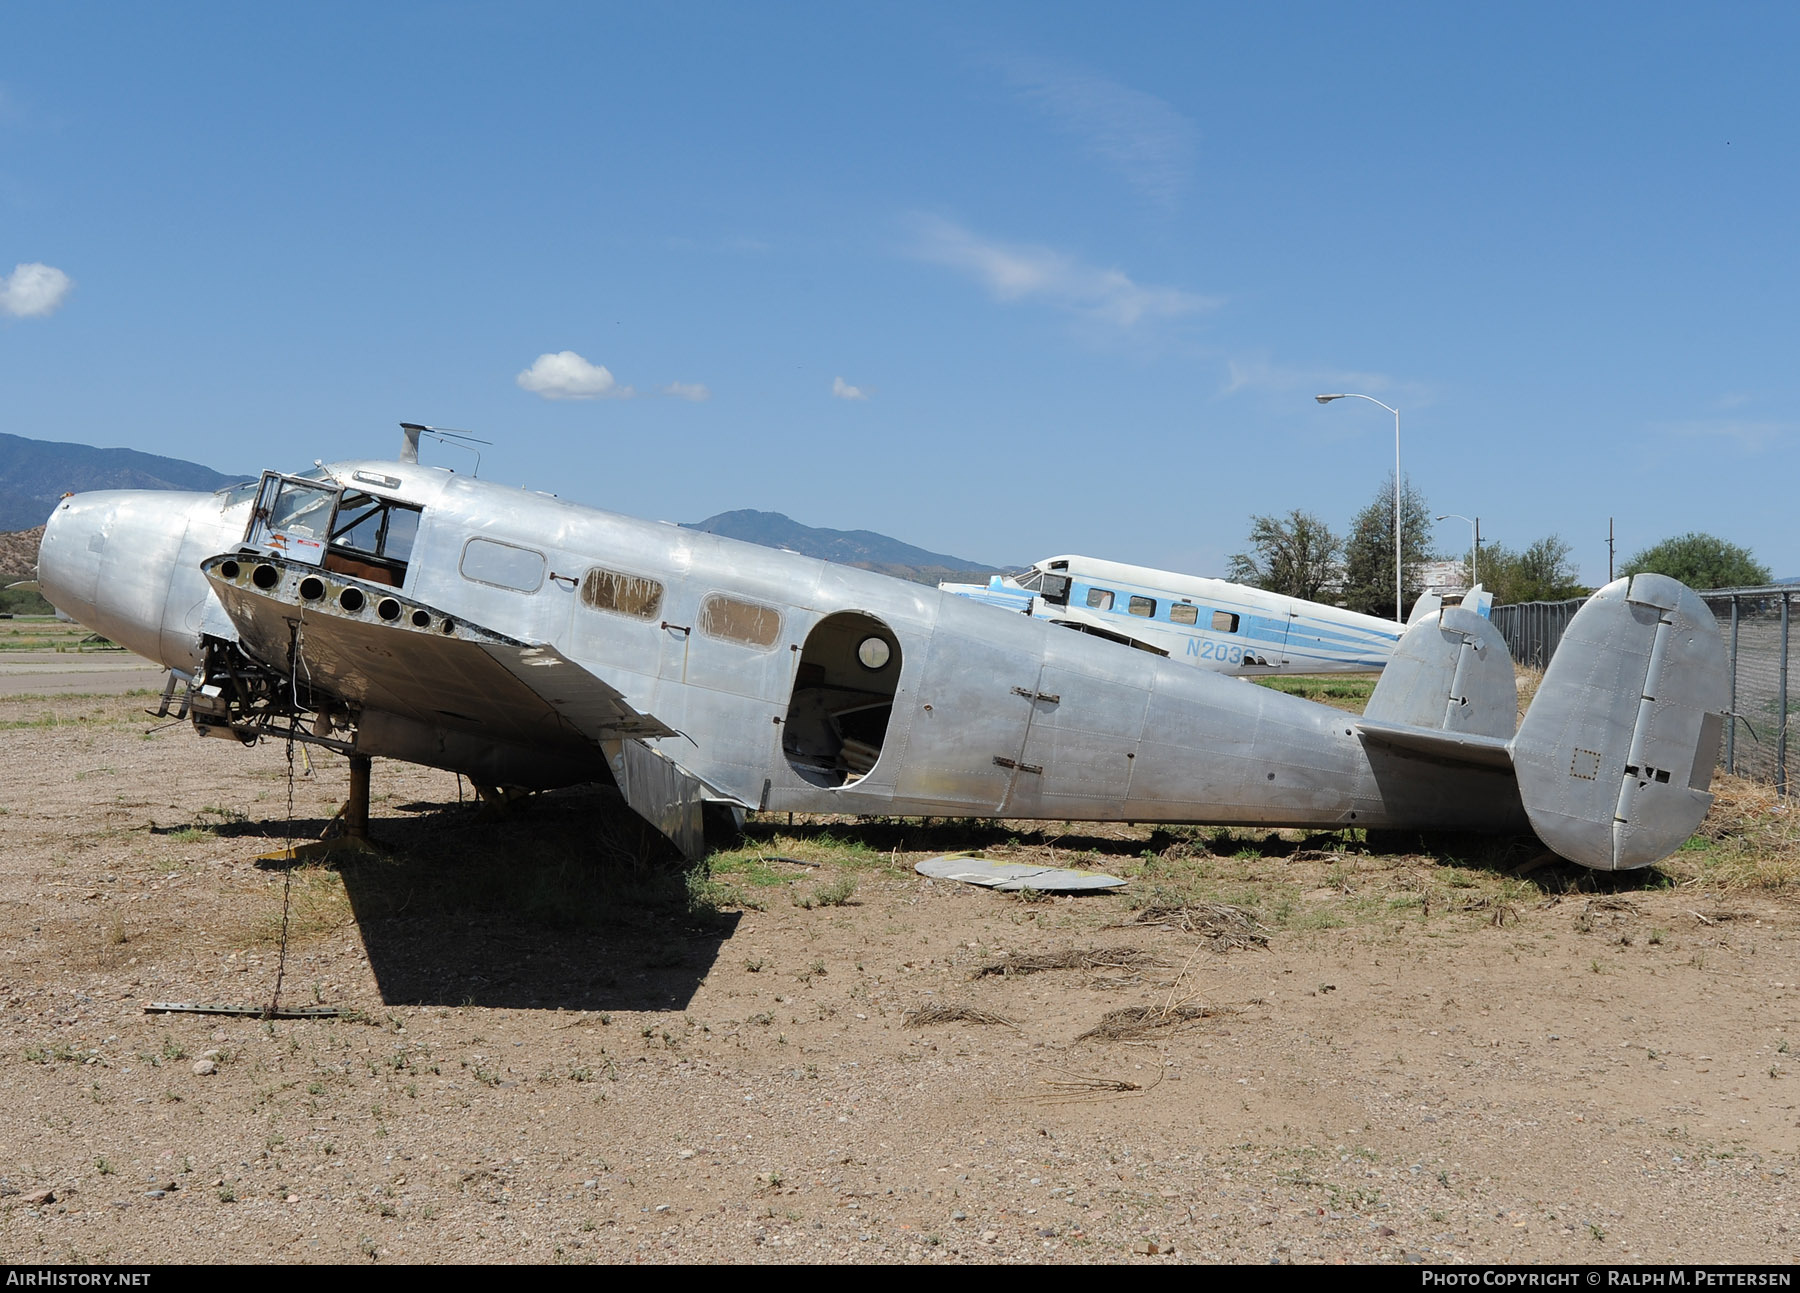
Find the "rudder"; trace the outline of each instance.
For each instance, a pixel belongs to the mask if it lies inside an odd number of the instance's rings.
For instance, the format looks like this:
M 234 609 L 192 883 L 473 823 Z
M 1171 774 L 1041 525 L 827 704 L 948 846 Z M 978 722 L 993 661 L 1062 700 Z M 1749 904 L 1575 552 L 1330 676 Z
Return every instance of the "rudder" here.
M 1708 791 L 1729 698 L 1726 652 L 1711 613 L 1692 590 L 1666 576 L 1643 574 L 1609 583 L 1572 618 L 1511 747 L 1525 812 L 1541 839 L 1558 854 L 1594 869 L 1634 869 L 1656 862 L 1680 846 L 1704 818 L 1713 800 Z

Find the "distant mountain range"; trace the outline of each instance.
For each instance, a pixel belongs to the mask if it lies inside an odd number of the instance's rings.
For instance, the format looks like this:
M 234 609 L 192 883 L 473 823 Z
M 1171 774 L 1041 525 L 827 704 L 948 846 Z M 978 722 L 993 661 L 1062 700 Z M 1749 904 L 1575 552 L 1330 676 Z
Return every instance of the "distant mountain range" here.
M 0 532 L 33 530 L 10 545 L 0 543 L 0 552 L 12 565 L 0 564 L 0 572 L 29 569 L 35 562 L 37 532 L 63 493 L 115 488 L 212 490 L 249 477 L 225 475 L 199 464 L 123 449 L 107 449 L 0 434 Z M 743 510 L 722 513 L 685 527 L 934 585 L 943 580 L 983 582 L 999 569 L 961 558 L 926 550 L 869 530 L 841 531 L 807 526 L 778 513 Z
M 929 551 L 868 530 L 847 531 L 810 527 L 779 513 L 750 510 L 738 510 L 718 514 L 697 523 L 684 523 L 683 527 L 874 571 L 931 585 L 947 580 L 983 582 L 1001 570 L 963 558 Z
M 79 444 L 41 441 L 0 433 L 0 531 L 14 531 L 42 525 L 63 493 L 117 488 L 211 490 L 248 477 L 224 475 L 198 464 L 121 448 L 96 448 Z

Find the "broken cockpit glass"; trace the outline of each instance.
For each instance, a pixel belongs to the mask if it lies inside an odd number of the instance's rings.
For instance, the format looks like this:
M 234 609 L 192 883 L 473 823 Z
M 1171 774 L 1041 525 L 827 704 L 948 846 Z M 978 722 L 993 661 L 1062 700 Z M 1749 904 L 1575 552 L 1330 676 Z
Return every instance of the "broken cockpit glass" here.
M 403 585 L 421 513 L 420 507 L 363 491 L 343 489 L 334 482 L 268 472 L 262 477 L 245 542 L 334 572 L 395 587 Z
M 334 485 L 268 472 L 263 475 L 246 537 L 247 545 L 271 549 L 294 560 L 316 565 L 321 562 L 330 533 L 330 526 L 340 490 Z
M 1019 576 L 1015 581 L 1021 587 L 1042 596 L 1046 602 L 1054 606 L 1067 606 L 1071 580 L 1068 576 L 1049 572 L 1039 569 L 1032 569 Z

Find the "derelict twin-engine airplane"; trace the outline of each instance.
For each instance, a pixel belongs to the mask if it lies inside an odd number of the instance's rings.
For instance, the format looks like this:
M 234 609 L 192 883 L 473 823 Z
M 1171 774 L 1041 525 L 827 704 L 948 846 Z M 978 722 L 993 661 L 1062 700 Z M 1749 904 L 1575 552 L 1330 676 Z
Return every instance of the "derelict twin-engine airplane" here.
M 1604 870 L 1648 865 L 1676 849 L 1705 816 L 1727 698 L 1724 646 L 1705 604 L 1678 582 L 1649 574 L 1608 584 L 1572 620 L 1518 730 L 1512 663 L 1499 633 L 1478 614 L 1451 607 L 1407 630 L 1361 718 L 886 576 L 659 523 L 643 522 L 419 464 L 418 427 L 408 426 L 401 460 L 341 462 L 212 494 L 118 491 L 66 497 L 48 521 L 39 559 L 43 592 L 70 617 L 173 670 L 202 734 L 306 740 L 351 755 L 352 789 L 374 755 L 456 770 L 485 785 L 542 788 L 611 780 L 628 804 L 692 856 L 701 852 L 703 805 L 832 813 L 1503 832 L 1532 831 L 1564 858 Z

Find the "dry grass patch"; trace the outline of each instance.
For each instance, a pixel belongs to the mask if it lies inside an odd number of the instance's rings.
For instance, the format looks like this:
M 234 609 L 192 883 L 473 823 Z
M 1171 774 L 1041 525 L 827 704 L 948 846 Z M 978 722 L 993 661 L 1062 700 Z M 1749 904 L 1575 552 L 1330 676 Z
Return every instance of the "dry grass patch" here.
M 904 1021 L 904 1027 L 913 1028 L 952 1023 L 970 1023 L 982 1025 L 998 1025 L 1016 1029 L 1017 1025 L 1001 1015 L 964 1004 L 934 1004 L 908 1012 Z
M 1800 818 L 1791 799 L 1780 798 L 1769 784 L 1721 773 L 1715 774 L 1711 789 L 1716 799 L 1708 816 L 1684 848 L 1658 865 L 1661 872 L 1678 885 L 1703 884 L 1711 888 L 1780 890 L 1800 883 Z
M 1186 1023 L 1234 1012 L 1228 1008 L 1192 1003 L 1127 1007 L 1107 1012 L 1096 1026 L 1078 1035 L 1077 1040 L 1130 1040 Z
M 1040 954 L 1012 954 L 978 967 L 970 977 L 977 978 L 992 975 L 1025 975 L 1047 971 L 1072 969 L 1083 970 L 1133 970 L 1169 964 L 1151 952 L 1127 946 L 1101 948 L 1076 949 Z
M 1225 904 L 1200 903 L 1177 905 L 1154 904 L 1141 909 L 1134 919 L 1133 924 L 1175 927 L 1206 939 L 1215 951 L 1249 948 L 1267 948 L 1269 943 L 1266 927 L 1241 907 Z

